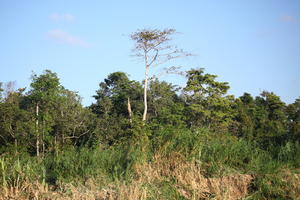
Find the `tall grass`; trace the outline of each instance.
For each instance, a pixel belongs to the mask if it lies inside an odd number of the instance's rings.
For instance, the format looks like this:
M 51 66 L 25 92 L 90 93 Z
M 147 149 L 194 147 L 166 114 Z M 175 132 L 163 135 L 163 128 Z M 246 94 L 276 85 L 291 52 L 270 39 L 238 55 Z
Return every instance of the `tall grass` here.
M 218 135 L 210 132 L 206 129 L 199 129 L 194 131 L 188 130 L 176 130 L 165 130 L 157 134 L 156 138 L 153 141 L 153 149 L 162 155 L 166 155 L 172 152 L 177 152 L 183 155 L 190 160 L 196 160 L 204 169 L 205 167 L 208 176 L 221 175 L 234 171 L 238 171 L 242 173 L 274 173 L 283 163 L 284 165 L 286 161 L 275 159 L 273 155 L 269 152 L 261 149 L 258 144 L 243 139 L 239 139 L 229 134 Z
M 134 190 L 135 194 L 140 197 L 147 194 L 149 199 L 187 199 L 178 190 L 178 178 L 182 176 L 177 172 L 176 176 L 167 173 L 159 172 L 160 179 L 150 182 L 142 182 L 149 179 L 140 179 L 142 173 L 137 170 L 139 166 L 143 166 L 155 162 L 155 155 L 170 163 L 166 164 L 172 170 L 173 165 L 172 156 L 177 155 L 181 158 L 178 162 L 191 163 L 193 170 L 202 170 L 194 173 L 200 173 L 207 178 L 216 178 L 236 174 L 247 174 L 255 177 L 249 186 L 250 190 L 248 199 L 291 199 L 296 197 L 300 192 L 296 186 L 290 186 L 289 181 L 294 179 L 296 185 L 297 180 L 285 173 L 300 166 L 300 143 L 290 141 L 281 146 L 273 147 L 268 149 L 262 148 L 256 143 L 235 137 L 229 134 L 220 135 L 212 133 L 207 129 L 192 130 L 181 128 L 167 128 L 140 136 L 136 134 L 113 146 L 104 149 L 97 146 L 90 148 L 83 147 L 79 148 L 69 147 L 60 152 L 48 153 L 42 160 L 27 154 L 5 154 L 0 159 L 0 185 L 2 194 L 8 194 L 11 187 L 20 193 L 26 193 L 31 184 L 37 182 L 46 187 L 49 185 L 53 188 L 60 188 L 65 184 L 71 184 L 75 186 L 86 185 L 90 180 L 94 180 L 100 188 L 105 188 L 112 184 L 117 185 L 114 191 L 128 191 L 124 185 L 130 186 L 132 182 L 136 183 Z M 137 194 L 140 190 L 146 194 Z M 189 188 L 185 185 L 179 187 Z M 178 161 L 174 158 L 173 163 Z

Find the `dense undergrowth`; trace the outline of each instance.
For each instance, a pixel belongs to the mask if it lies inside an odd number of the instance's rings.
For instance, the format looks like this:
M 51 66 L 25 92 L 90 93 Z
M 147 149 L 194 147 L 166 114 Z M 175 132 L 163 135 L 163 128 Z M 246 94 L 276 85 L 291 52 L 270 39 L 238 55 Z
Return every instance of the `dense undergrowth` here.
M 155 78 L 149 80 L 147 119 L 142 121 L 144 107 L 143 94 L 143 84 L 137 81 L 130 80 L 127 74 L 122 72 L 114 72 L 101 82 L 95 96 L 96 102 L 86 108 L 82 106 L 80 96 L 75 92 L 68 90 L 61 85 L 56 73 L 47 70 L 40 75 L 33 74 L 29 92 L 24 93 L 25 88 L 11 90 L 12 86 L 8 84 L 2 90 L 0 82 L 0 199 L 122 199 L 127 200 L 150 199 L 251 199 L 255 200 L 284 199 L 300 199 L 300 99 L 296 99 L 294 103 L 287 105 L 274 93 L 265 91 L 254 99 L 248 92 L 237 98 L 226 94 L 229 87 L 228 82 L 216 82 L 216 75 L 205 74 L 203 69 L 192 69 L 186 72 L 187 83 L 185 87 L 181 88 Z
M 289 141 L 277 147 L 271 145 L 263 148 L 257 143 L 238 138 L 229 134 L 216 135 L 207 129 L 201 129 L 191 130 L 183 128 L 167 128 L 153 132 L 145 130 L 148 134 L 139 133 L 139 136 L 133 134 L 128 136 L 120 143 L 110 146 L 99 144 L 91 148 L 84 147 L 78 148 L 72 147 L 66 148 L 62 151 L 47 153 L 42 159 L 25 153 L 8 152 L 2 155 L 0 161 L 0 178 L 2 199 L 10 199 L 35 198 L 43 199 L 52 198 L 65 199 L 69 198 L 104 199 L 128 199 L 132 198 L 147 199 L 243 199 L 300 199 L 300 178 L 299 174 L 300 156 L 300 146 L 298 142 Z M 239 196 L 235 196 L 240 189 L 237 182 L 240 178 L 244 190 Z M 205 181 L 214 182 L 219 185 L 212 188 L 204 185 Z M 229 189 L 229 185 L 237 184 L 236 188 Z M 202 185 L 202 193 L 197 184 Z M 247 181 L 242 182 L 244 176 Z M 142 127 L 137 131 L 143 131 Z M 215 189 L 219 187 L 219 192 Z M 194 173 L 189 175 L 188 172 Z M 197 176 L 201 177 L 196 180 Z

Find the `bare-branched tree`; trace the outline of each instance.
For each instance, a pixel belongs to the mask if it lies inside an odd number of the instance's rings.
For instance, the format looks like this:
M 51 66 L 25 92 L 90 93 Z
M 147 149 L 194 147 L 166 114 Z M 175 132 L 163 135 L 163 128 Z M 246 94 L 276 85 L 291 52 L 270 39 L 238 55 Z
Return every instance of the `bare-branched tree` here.
M 154 29 L 143 29 L 131 34 L 131 38 L 135 43 L 133 50 L 135 56 L 142 58 L 145 65 L 145 71 L 144 94 L 144 106 L 143 121 L 146 121 L 147 113 L 147 94 L 148 80 L 149 68 L 152 66 L 157 66 L 165 63 L 171 60 L 188 56 L 192 55 L 180 49 L 175 46 L 169 44 L 169 41 L 171 41 L 171 36 L 176 33 L 176 29 L 166 29 L 162 30 Z

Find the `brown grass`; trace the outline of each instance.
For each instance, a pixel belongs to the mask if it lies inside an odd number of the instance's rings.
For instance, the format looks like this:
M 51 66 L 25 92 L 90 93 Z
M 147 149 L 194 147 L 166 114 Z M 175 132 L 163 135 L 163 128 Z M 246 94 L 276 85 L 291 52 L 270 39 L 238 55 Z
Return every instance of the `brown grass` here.
M 144 200 L 150 197 L 157 199 L 163 199 L 160 195 L 160 191 L 155 191 L 155 195 L 148 186 L 157 184 L 165 180 L 176 180 L 174 186 L 179 194 L 187 199 L 205 199 L 236 200 L 244 198 L 248 195 L 248 188 L 254 177 L 246 174 L 234 174 L 216 178 L 209 178 L 205 177 L 199 166 L 194 162 L 188 162 L 179 154 L 175 153 L 167 157 L 161 157 L 160 155 L 156 155 L 153 162 L 144 164 L 138 164 L 134 166 L 135 176 L 133 180 L 129 183 L 120 182 L 116 181 L 110 184 L 104 183 L 98 180 L 89 179 L 84 184 L 76 186 L 69 184 L 62 185 L 60 189 L 49 188 L 49 186 L 38 183 L 28 183 L 24 184 L 18 188 L 7 188 L 0 190 L 0 200 L 16 199 L 21 200 L 25 199 L 40 200 L 48 200 L 52 199 L 63 200 L 93 200 Z M 300 175 L 285 171 L 285 180 L 290 182 L 295 191 L 299 191 L 300 179 Z M 160 188 L 158 186 L 153 188 Z
M 289 191 L 294 198 L 296 199 L 300 199 L 300 169 L 299 169 L 292 173 L 290 170 L 283 170 L 283 181 L 287 183 L 289 186 Z
M 140 174 L 144 174 L 139 178 L 146 179 L 143 181 L 149 182 L 153 182 L 156 180 L 161 180 L 165 177 L 174 177 L 177 181 L 177 188 L 179 193 L 183 196 L 188 199 L 206 199 L 212 197 L 215 199 L 230 200 L 240 199 L 246 196 L 248 192 L 248 187 L 253 179 L 252 175 L 238 174 L 230 175 L 217 178 L 208 178 L 204 177 L 202 172 L 200 168 L 195 163 L 191 162 L 184 161 L 184 158 L 179 154 L 174 154 L 173 154 L 167 158 L 162 158 L 159 156 L 155 156 L 155 162 L 138 168 L 135 170 Z

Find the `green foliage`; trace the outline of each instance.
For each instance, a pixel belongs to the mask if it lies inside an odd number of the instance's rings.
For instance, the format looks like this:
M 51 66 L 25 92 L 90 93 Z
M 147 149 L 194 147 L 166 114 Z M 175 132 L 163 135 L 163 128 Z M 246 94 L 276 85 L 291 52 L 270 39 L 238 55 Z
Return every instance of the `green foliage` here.
M 252 184 L 252 188 L 253 192 L 247 199 L 256 200 L 269 200 L 273 199 L 280 200 L 292 200 L 297 198 L 295 194 L 298 191 L 293 191 L 293 189 L 290 184 L 286 181 L 285 182 L 284 177 L 282 173 L 278 174 L 274 174 L 258 175 L 255 179 Z
M 24 110 L 20 109 L 17 105 L 13 104 L 5 103 L 1 103 L 0 106 L 0 143 L 3 149 L 4 146 L 14 145 L 15 150 L 19 149 L 17 148 L 22 148 L 23 144 L 24 146 L 30 138 L 30 133 L 32 130 L 32 125 L 30 122 L 30 113 Z
M 19 189 L 25 184 L 32 183 L 36 181 L 43 182 L 44 184 L 45 178 L 45 169 L 43 165 L 39 162 L 37 158 L 31 157 L 27 154 L 25 153 L 21 153 L 23 154 L 12 156 L 2 156 L 0 159 L 0 185 L 3 187 L 13 187 L 17 189 Z
M 150 133 L 149 130 L 137 121 L 128 131 L 127 137 L 120 143 L 104 150 L 101 146 L 93 148 L 87 148 L 83 147 L 79 148 L 70 147 L 58 152 L 49 154 L 42 161 L 33 157 L 26 155 L 22 155 L 15 157 L 8 155 L 1 159 L 1 174 L 2 186 L 13 186 L 17 184 L 17 181 L 32 181 L 39 180 L 49 184 L 60 185 L 64 183 L 70 183 L 77 185 L 81 183 L 85 183 L 88 179 L 96 179 L 106 183 L 118 181 L 125 181 L 129 183 L 138 175 L 134 170 L 136 166 L 147 162 L 151 162 L 152 155 L 157 154 L 163 157 L 171 156 L 175 152 L 183 156 L 187 161 L 196 163 L 208 177 L 221 176 L 234 173 L 240 173 L 251 174 L 255 176 L 250 197 L 253 199 L 289 198 L 293 196 L 287 183 L 283 181 L 282 176 L 276 176 L 281 169 L 291 166 L 289 163 L 299 163 L 294 157 L 299 149 L 299 144 L 287 144 L 280 149 L 280 156 L 276 158 L 276 153 L 263 150 L 255 143 L 254 143 L 228 135 L 224 135 L 220 137 L 216 134 L 212 133 L 207 129 L 197 129 L 193 131 L 181 128 L 170 128 L 156 132 Z M 184 199 L 175 188 L 176 182 L 172 177 L 166 177 L 166 181 L 160 182 L 147 186 L 149 190 L 153 189 L 151 194 L 152 198 L 163 198 Z M 159 189 L 159 193 L 153 191 Z
M 29 92 L 32 97 L 32 100 L 36 102 L 41 102 L 43 103 L 48 102 L 52 100 L 56 97 L 57 97 L 61 88 L 57 74 L 52 72 L 49 70 L 45 70 L 43 74 L 39 76 L 35 74 L 32 75 L 32 81 L 31 86 L 32 90 Z
M 100 116 L 115 115 L 113 114 L 124 116 L 122 117 L 128 116 L 127 103 L 129 98 L 131 103 L 133 112 L 137 114 L 141 114 L 143 105 L 141 101 L 142 97 L 142 86 L 138 82 L 129 80 L 128 76 L 122 72 L 115 72 L 109 75 L 103 82 L 99 83 L 100 89 L 96 91 L 97 94 L 93 97 L 96 99 L 96 103 L 91 106 L 93 112 Z
M 282 144 L 287 140 L 289 136 L 288 131 L 288 124 L 285 104 L 280 100 L 280 98 L 273 93 L 267 92 L 263 92 L 261 95 L 253 99 L 250 94 L 246 93 L 238 99 L 236 101 L 235 108 L 237 112 L 235 119 L 238 123 L 237 128 L 237 135 L 240 137 L 246 138 L 249 140 L 256 141 L 266 148 L 273 145 Z
M 177 152 L 189 158 L 191 158 L 197 154 L 202 145 L 202 140 L 201 135 L 205 135 L 208 131 L 207 129 L 199 129 L 198 131 L 194 132 L 188 129 L 186 129 L 178 127 L 169 127 L 155 132 L 153 135 L 152 144 L 153 148 L 152 146 L 154 152 L 158 152 L 162 155 L 169 155 L 173 152 Z
M 287 164 L 287 162 L 295 163 L 292 155 L 284 160 L 275 159 L 273 154 L 260 148 L 258 144 L 241 139 L 239 139 L 234 136 L 227 134 L 221 136 L 217 133 L 213 133 L 206 129 L 197 129 L 193 131 L 186 129 L 171 128 L 156 132 L 152 140 L 153 152 L 159 152 L 159 154 L 164 156 L 171 155 L 172 152 L 180 153 L 190 160 L 194 160 L 200 164 L 203 169 L 205 169 L 208 176 L 220 176 L 235 171 L 239 171 L 243 173 L 275 173 L 283 163 Z M 293 152 L 297 150 L 298 146 L 292 149 Z M 289 155 L 291 152 L 287 152 Z
M 279 160 L 280 162 L 285 163 L 289 165 L 293 168 L 297 168 L 300 167 L 300 153 L 299 155 L 300 149 L 300 142 L 298 141 L 289 141 L 279 147 L 273 147 L 273 154 L 275 155 L 275 159 Z
M 55 124 L 53 127 L 53 132 L 50 134 L 58 140 L 60 146 L 63 146 L 64 144 L 78 146 L 87 144 L 91 142 L 90 139 L 92 138 L 96 140 L 97 136 L 96 137 L 95 129 L 97 121 L 95 120 L 96 116 L 88 109 L 82 107 L 81 102 L 81 98 L 77 93 L 64 89 L 61 93 L 56 105 L 56 110 L 59 111 L 55 116 Z
M 299 141 L 300 139 L 300 98 L 297 98 L 294 103 L 287 106 L 286 110 L 288 121 L 288 130 L 290 138 L 291 138 L 295 139 Z
M 199 69 L 191 69 L 191 70 L 187 72 L 187 77 L 188 81 L 187 82 L 187 86 L 185 87 L 185 91 L 190 92 L 192 92 L 192 96 L 195 98 L 199 97 L 200 98 L 204 98 L 210 96 L 220 96 L 226 94 L 226 93 L 229 88 L 228 83 L 226 82 L 218 82 L 214 80 L 218 77 L 215 75 L 207 74 L 203 74 L 205 69 L 201 68 Z
M 70 148 L 56 154 L 49 154 L 45 161 L 45 165 L 47 172 L 47 182 L 52 183 L 57 183 L 79 181 L 83 181 L 97 175 L 101 176 L 103 173 L 104 158 L 102 158 L 103 154 L 101 152 L 91 149 L 83 148 L 79 150 L 74 149 Z
M 229 173 L 233 171 L 239 171 L 243 173 L 275 173 L 278 169 L 280 165 L 277 161 L 273 159 L 271 154 L 259 148 L 257 144 L 253 143 L 230 136 L 224 136 L 218 139 L 214 138 L 207 138 L 205 145 L 199 153 L 198 159 L 202 162 L 209 176 L 214 175 L 218 175 L 218 176 Z
M 165 126 L 169 125 L 174 126 L 183 125 L 185 117 L 183 113 L 184 113 L 184 102 L 178 97 L 176 93 L 179 89 L 175 86 L 164 81 L 160 82 L 158 79 L 150 80 L 150 89 L 148 97 L 149 101 L 149 112 L 148 116 L 151 126 L 158 126 L 162 125 Z
M 120 72 L 111 73 L 100 85 L 95 96 L 96 102 L 86 109 L 81 104 L 81 97 L 75 92 L 65 89 L 60 83 L 56 74 L 48 70 L 40 75 L 33 75 L 30 91 L 23 95 L 24 89 L 5 91 L 5 95 L 0 100 L 0 191 L 4 188 L 20 188 L 30 182 L 39 182 L 45 185 L 61 186 L 66 183 L 76 185 L 85 184 L 89 179 L 97 180 L 105 185 L 119 183 L 130 185 L 131 181 L 140 180 L 141 173 L 136 169 L 155 163 L 156 157 L 172 159 L 172 155 L 179 155 L 183 161 L 197 166 L 205 177 L 220 177 L 236 173 L 241 174 L 250 174 L 253 178 L 248 199 L 296 199 L 297 193 L 289 184 L 288 173 L 300 167 L 300 145 L 299 141 L 300 105 L 298 98 L 293 104 L 285 105 L 278 96 L 271 92 L 264 92 L 256 98 L 247 93 L 238 98 L 226 94 L 229 88 L 228 83 L 216 81 L 216 75 L 205 74 L 203 69 L 193 69 L 187 72 L 187 85 L 183 90 L 169 83 L 155 79 L 150 80 L 147 100 L 149 104 L 147 123 L 141 120 L 143 109 L 143 92 L 142 83 L 130 80 L 127 74 Z M 149 191 L 149 199 L 185 199 L 178 191 L 178 180 L 171 175 L 158 174 L 163 178 L 142 185 Z M 39 157 L 33 156 L 39 147 L 41 153 Z
M 211 127 L 215 131 L 223 132 L 227 132 L 234 116 L 232 111 L 233 99 L 235 99 L 231 96 L 224 97 L 229 87 L 227 82 L 219 82 L 215 80 L 217 76 L 209 74 L 204 74 L 204 69 L 193 69 L 187 72 L 187 84 L 184 89 L 187 103 L 186 114 L 189 114 L 190 118 L 187 119 L 190 126 L 195 127 Z

